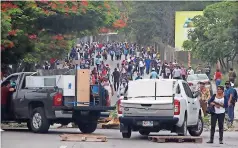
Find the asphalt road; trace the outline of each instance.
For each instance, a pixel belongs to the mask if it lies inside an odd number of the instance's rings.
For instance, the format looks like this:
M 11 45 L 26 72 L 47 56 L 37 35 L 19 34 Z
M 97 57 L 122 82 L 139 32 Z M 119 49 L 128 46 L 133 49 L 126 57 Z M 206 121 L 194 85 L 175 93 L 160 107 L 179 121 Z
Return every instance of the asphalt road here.
M 218 144 L 218 133 L 216 133 L 215 138 L 215 144 L 205 144 L 209 139 L 209 132 L 204 132 L 202 135 L 203 139 L 203 143 L 199 144 L 189 143 L 157 143 L 148 141 L 146 136 L 142 136 L 137 132 L 133 132 L 131 139 L 123 139 L 120 134 L 119 130 L 113 130 L 97 129 L 94 134 L 101 134 L 107 136 L 108 140 L 107 142 L 71 142 L 61 141 L 59 135 L 66 133 L 79 133 L 78 129 L 69 128 L 71 129 L 51 129 L 48 134 L 36 134 L 32 133 L 27 130 L 23 129 L 6 130 L 3 132 L 1 132 L 2 136 L 1 147 L 4 148 L 97 148 L 124 148 L 135 147 L 139 148 L 139 147 L 143 148 L 147 147 L 148 148 L 155 148 L 159 147 L 163 148 L 167 147 L 186 148 L 212 148 L 210 147 L 233 148 L 238 147 L 238 132 L 224 132 L 224 144 L 222 145 Z M 162 132 L 153 134 L 154 135 L 166 135 L 170 133 L 163 131 Z

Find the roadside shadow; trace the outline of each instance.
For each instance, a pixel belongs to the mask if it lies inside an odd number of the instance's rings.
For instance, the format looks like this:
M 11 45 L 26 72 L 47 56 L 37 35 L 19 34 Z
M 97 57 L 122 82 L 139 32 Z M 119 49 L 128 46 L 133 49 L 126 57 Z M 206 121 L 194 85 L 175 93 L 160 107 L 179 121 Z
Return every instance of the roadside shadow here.
M 48 135 L 52 134 L 54 135 L 55 133 L 55 135 L 70 134 L 83 134 L 79 131 L 68 131 L 60 129 L 51 129 L 46 133 L 35 133 L 33 134 L 50 134 Z M 26 133 L 33 133 L 32 131 L 28 130 L 30 129 L 24 128 L 4 128 L 4 130 L 3 128 L 4 132 L 11 132 Z M 96 133 L 95 135 L 97 135 Z

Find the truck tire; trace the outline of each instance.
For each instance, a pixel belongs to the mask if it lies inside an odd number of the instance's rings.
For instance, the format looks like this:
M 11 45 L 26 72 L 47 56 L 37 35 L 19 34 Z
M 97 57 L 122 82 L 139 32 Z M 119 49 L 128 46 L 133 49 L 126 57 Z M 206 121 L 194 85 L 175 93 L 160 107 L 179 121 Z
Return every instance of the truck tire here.
M 187 136 L 187 117 L 185 114 L 183 125 L 177 129 L 179 129 L 178 135 L 181 136 Z
M 130 138 L 131 136 L 131 130 L 132 129 L 128 128 L 127 132 L 122 132 L 122 137 L 125 138 Z
M 200 114 L 199 116 L 197 126 L 196 128 L 188 128 L 188 131 L 191 136 L 200 136 L 202 134 L 203 130 L 204 123 L 202 118 Z
M 96 130 L 97 126 L 97 122 L 90 122 L 92 123 L 86 122 L 88 123 L 77 123 L 78 127 L 82 133 L 92 133 Z
M 139 130 L 139 133 L 144 136 L 147 136 L 151 133 L 149 131 L 143 130 Z
M 34 109 L 33 110 L 31 114 L 30 121 L 30 125 L 33 132 L 38 133 L 44 133 L 48 132 L 50 125 L 50 123 L 45 114 L 45 112 L 43 108 L 42 107 L 38 107 Z

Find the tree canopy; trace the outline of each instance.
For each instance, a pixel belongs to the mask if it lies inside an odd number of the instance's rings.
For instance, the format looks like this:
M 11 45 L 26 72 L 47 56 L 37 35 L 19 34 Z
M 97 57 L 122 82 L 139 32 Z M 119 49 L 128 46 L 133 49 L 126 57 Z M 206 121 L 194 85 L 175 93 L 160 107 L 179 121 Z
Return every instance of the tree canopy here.
M 9 1 L 1 2 L 1 37 L 2 35 L 1 44 L 1 58 L 3 64 L 15 64 L 21 61 L 29 63 L 35 63 L 43 60 L 47 60 L 52 57 L 57 58 L 62 57 L 72 46 L 76 38 L 84 35 L 95 34 L 100 31 L 101 28 L 108 28 L 116 30 L 126 26 L 126 23 L 121 18 L 117 7 L 114 2 L 108 1 L 43 1 Z
M 174 35 L 175 27 L 174 29 L 175 21 L 175 12 L 178 11 L 197 11 L 202 10 L 208 5 L 215 2 L 202 2 L 194 1 L 196 2 L 188 1 L 184 2 L 168 1 L 167 2 L 163 1 L 153 1 L 147 2 L 149 1 L 145 1 L 141 2 L 133 2 L 129 3 L 131 7 L 128 11 L 129 15 L 128 26 L 123 29 L 128 38 L 133 38 L 131 39 L 141 44 L 152 44 L 155 42 L 161 42 L 168 45 L 173 46 L 174 46 Z
M 203 60 L 208 62 L 215 63 L 219 60 L 221 64 L 224 68 L 228 69 L 228 62 L 233 61 L 238 53 L 238 2 L 220 2 L 207 6 L 204 10 L 203 16 L 196 16 L 193 20 L 195 26 L 194 30 L 190 31 L 189 35 L 189 39 L 183 43 L 183 47 L 187 50 L 191 51 L 195 56 Z

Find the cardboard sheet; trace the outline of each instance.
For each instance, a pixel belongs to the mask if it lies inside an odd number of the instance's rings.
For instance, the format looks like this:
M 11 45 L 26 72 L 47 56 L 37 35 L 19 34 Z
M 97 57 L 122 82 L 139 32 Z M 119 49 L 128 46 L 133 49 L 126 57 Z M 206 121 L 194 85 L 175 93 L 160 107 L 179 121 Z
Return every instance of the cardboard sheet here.
M 90 70 L 86 69 L 79 69 L 81 70 L 77 70 L 77 75 L 76 80 L 77 80 L 76 84 L 77 84 L 76 90 L 77 98 L 77 102 L 81 102 L 88 103 L 90 102 Z M 82 106 L 82 104 L 78 104 L 78 106 Z

